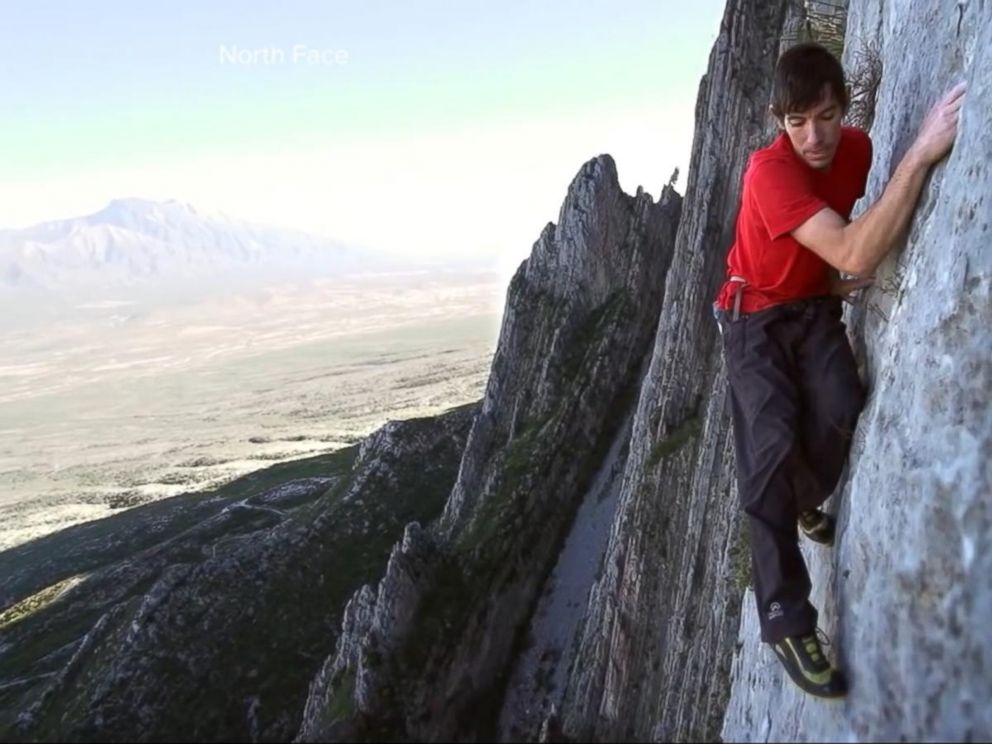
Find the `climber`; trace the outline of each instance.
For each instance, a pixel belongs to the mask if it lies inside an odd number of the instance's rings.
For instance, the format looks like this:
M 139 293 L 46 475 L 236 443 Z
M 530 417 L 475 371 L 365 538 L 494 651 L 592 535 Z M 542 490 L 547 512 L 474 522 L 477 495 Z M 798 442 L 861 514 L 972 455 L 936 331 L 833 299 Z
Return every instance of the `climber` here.
M 865 194 L 873 143 L 862 129 L 841 124 L 849 104 L 842 65 L 826 48 L 814 43 L 801 43 L 785 51 L 777 61 L 769 110 L 780 132 L 771 144 L 752 153 L 745 168 L 734 242 L 727 255 L 727 276 L 713 303 L 728 375 L 739 494 L 750 537 L 752 576 L 763 642 L 769 644 L 797 686 L 814 696 L 837 697 L 847 693 L 846 677 L 824 656 L 816 608 L 809 601 L 811 582 L 798 542 L 798 530 L 814 542 L 833 544 L 834 518 L 819 508 L 837 487 L 866 395 L 842 321 L 843 301 L 851 302 L 851 293 L 872 284 L 874 270 L 906 230 L 929 168 L 944 157 L 956 136 L 959 111 L 965 99 L 965 84 L 960 82 L 933 106 L 878 200 L 855 220 L 847 222 L 855 201 Z M 854 277 L 841 279 L 839 271 Z

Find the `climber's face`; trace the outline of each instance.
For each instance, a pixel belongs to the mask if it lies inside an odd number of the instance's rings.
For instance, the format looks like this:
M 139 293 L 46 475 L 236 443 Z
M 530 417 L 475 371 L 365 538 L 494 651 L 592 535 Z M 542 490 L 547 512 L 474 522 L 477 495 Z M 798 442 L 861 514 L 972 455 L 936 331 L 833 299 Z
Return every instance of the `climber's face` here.
M 798 112 L 788 112 L 778 125 L 786 132 L 797 155 L 811 167 L 820 170 L 829 169 L 840 141 L 843 112 L 840 105 L 830 90 L 828 85 L 824 87 L 824 96 L 819 103 L 806 111 Z

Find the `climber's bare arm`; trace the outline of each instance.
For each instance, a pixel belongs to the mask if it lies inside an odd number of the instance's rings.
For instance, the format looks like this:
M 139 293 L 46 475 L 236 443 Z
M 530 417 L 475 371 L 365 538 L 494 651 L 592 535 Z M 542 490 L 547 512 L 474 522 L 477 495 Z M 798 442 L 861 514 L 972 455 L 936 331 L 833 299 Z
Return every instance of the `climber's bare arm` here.
M 831 208 L 824 208 L 791 232 L 796 240 L 822 257 L 828 264 L 845 273 L 857 275 L 871 274 L 906 229 L 919 197 L 925 177 L 930 167 L 944 157 L 951 147 L 957 132 L 959 111 L 965 99 L 966 83 L 959 83 L 934 105 L 924 120 L 916 139 L 903 158 L 881 196 L 866 212 L 849 224 Z

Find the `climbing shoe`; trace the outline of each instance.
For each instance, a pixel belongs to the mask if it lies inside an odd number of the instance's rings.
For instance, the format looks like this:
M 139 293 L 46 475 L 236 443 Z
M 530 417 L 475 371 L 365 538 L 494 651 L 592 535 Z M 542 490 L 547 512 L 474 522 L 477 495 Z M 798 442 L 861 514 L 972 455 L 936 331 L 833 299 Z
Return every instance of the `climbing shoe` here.
M 830 643 L 818 628 L 817 633 L 800 636 L 790 636 L 772 645 L 775 652 L 793 681 L 804 691 L 814 696 L 831 698 L 844 696 L 847 691 L 846 681 L 841 671 L 832 666 L 824 654 L 818 635 L 822 635 L 825 645 Z
M 833 517 L 818 509 L 800 512 L 798 516 L 798 523 L 803 534 L 813 541 L 829 546 L 833 544 L 835 528 L 835 521 Z

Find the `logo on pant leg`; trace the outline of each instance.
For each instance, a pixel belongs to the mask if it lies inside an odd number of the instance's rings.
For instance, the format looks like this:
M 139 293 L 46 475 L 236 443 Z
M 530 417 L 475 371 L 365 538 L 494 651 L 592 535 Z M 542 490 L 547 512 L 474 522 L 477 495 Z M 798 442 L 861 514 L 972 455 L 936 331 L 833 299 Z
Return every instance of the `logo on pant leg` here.
M 777 602 L 772 602 L 769 608 L 768 617 L 769 620 L 773 620 L 782 617 L 784 614 L 781 605 Z

